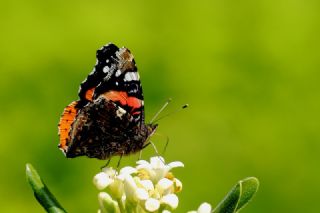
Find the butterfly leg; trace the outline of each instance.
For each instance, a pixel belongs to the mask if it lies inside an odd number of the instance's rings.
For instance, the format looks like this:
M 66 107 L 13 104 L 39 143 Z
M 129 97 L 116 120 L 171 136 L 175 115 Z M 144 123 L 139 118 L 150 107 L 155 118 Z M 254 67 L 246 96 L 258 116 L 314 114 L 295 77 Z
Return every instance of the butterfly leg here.
M 111 158 L 109 158 L 107 162 L 104 166 L 101 167 L 101 170 L 109 165 L 109 164 L 111 160 Z
M 149 142 L 143 146 L 141 151 L 152 143 Z
M 141 160 L 142 156 L 142 149 L 141 151 L 140 149 L 139 154 L 138 160 Z
M 119 160 L 117 164 L 117 168 L 119 168 L 121 160 L 123 156 L 123 152 L 120 156 Z

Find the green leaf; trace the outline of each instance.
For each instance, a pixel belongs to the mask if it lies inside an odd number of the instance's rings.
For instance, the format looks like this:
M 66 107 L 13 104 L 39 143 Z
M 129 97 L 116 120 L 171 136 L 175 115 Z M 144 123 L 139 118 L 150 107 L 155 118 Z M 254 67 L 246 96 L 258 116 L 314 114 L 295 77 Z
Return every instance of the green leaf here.
M 215 213 L 233 213 L 237 212 L 243 208 L 253 197 L 254 195 L 257 191 L 259 186 L 259 182 L 257 178 L 253 177 L 248 177 L 238 182 L 218 205 L 213 211 Z
M 43 206 L 46 211 L 50 213 L 66 213 L 66 212 L 46 186 L 41 179 L 37 172 L 33 167 L 31 164 L 26 164 L 26 174 L 27 180 L 31 186 L 32 190 L 34 191 L 34 195 L 39 203 Z

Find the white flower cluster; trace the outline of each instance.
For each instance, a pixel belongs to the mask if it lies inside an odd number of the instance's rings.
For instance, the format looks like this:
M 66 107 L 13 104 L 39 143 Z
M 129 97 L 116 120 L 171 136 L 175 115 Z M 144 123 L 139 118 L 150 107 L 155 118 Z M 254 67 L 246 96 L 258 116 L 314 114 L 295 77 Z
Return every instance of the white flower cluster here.
M 96 187 L 100 190 L 106 189 L 106 192 L 99 192 L 99 202 L 100 206 L 99 213 L 109 212 L 121 213 L 126 212 L 159 212 L 168 213 L 177 208 L 179 200 L 176 194 L 182 190 L 182 184 L 170 171 L 172 168 L 184 166 L 182 162 L 176 161 L 165 165 L 163 157 L 158 156 L 150 158 L 150 162 L 143 160 L 139 160 L 136 167 L 124 167 L 118 172 L 111 168 L 105 168 L 94 177 L 93 181 Z

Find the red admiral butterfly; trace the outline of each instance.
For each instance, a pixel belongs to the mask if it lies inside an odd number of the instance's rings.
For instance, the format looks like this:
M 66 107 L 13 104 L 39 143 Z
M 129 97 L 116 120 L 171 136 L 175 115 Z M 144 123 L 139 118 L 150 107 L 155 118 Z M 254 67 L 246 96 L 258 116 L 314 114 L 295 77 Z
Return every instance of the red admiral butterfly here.
M 148 139 L 156 130 L 158 124 L 145 124 L 144 117 L 144 104 L 141 84 L 139 74 L 133 56 L 127 48 L 119 48 L 115 45 L 110 43 L 98 50 L 96 54 L 97 62 L 93 70 L 81 84 L 78 95 L 80 99 L 71 103 L 64 110 L 59 123 L 59 130 L 60 142 L 59 147 L 69 159 L 79 156 L 87 156 L 91 158 L 108 159 L 116 155 L 122 156 L 137 152 L 141 150 L 148 145 Z

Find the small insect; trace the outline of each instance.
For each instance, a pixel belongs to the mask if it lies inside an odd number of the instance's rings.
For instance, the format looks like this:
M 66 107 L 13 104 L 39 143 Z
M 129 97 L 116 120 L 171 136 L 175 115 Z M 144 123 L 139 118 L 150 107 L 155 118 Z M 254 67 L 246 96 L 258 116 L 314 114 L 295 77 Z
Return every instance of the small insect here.
M 92 71 L 88 76 L 80 85 L 79 94 L 79 100 L 74 101 L 65 108 L 58 124 L 60 141 L 59 146 L 67 158 L 72 158 L 80 156 L 87 156 L 91 158 L 104 159 L 109 159 L 113 156 L 120 156 L 127 155 L 140 151 L 145 147 L 150 144 L 149 139 L 157 129 L 157 124 L 152 123 L 146 124 L 144 118 L 144 102 L 141 84 L 139 74 L 133 56 L 127 48 L 118 48 L 115 44 L 109 43 L 96 52 L 97 62 Z

